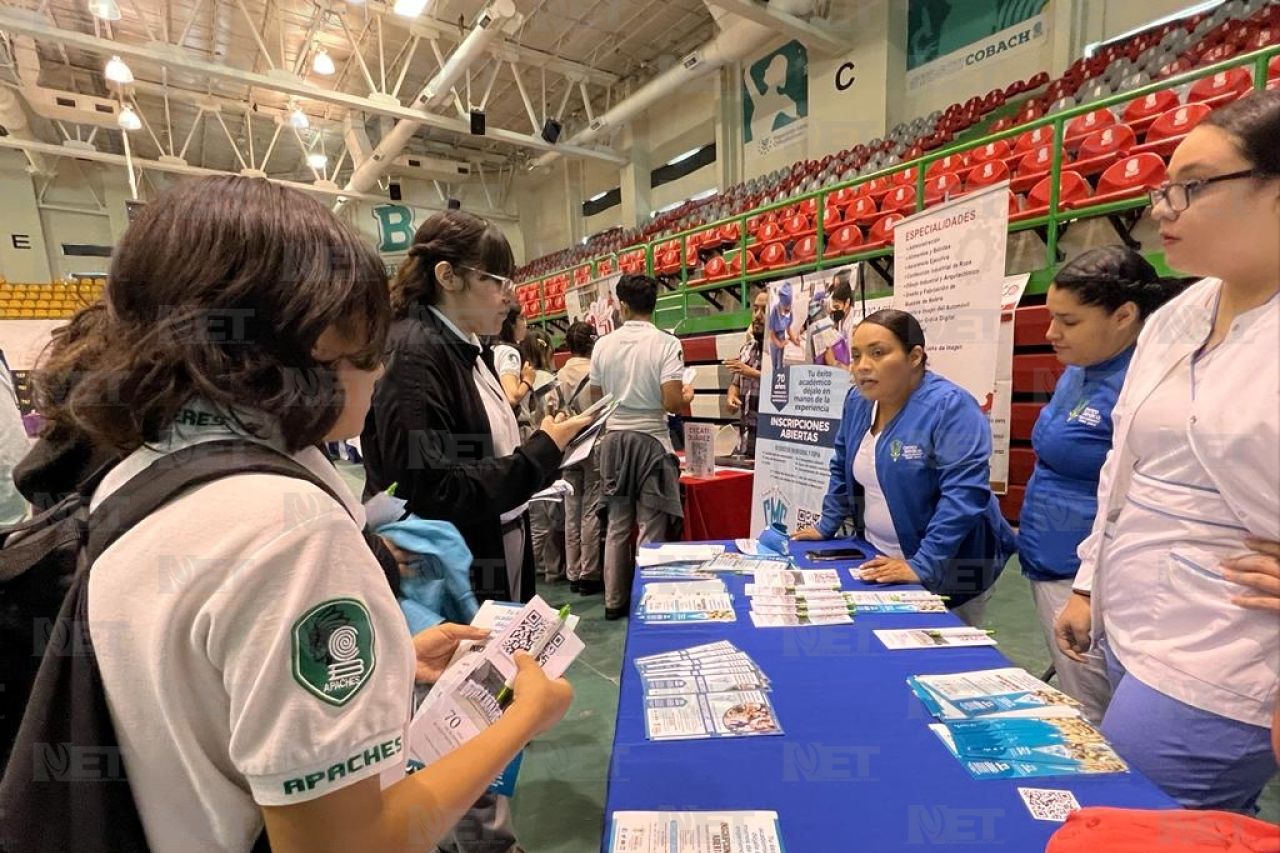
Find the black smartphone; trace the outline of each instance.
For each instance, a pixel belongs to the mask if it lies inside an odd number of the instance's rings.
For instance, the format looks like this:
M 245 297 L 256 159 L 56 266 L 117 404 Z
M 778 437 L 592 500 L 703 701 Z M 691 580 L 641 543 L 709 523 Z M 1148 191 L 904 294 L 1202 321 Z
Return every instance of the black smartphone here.
M 814 562 L 821 562 L 865 559 L 868 555 L 861 549 L 854 547 L 845 547 L 841 548 L 821 549 L 808 552 L 806 556 Z

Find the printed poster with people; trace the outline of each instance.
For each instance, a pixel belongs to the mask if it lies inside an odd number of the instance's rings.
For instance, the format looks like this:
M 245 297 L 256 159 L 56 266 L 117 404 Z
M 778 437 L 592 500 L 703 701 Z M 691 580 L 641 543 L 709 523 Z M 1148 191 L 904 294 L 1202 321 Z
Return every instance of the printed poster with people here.
M 569 324 L 581 320 L 593 326 L 599 338 L 621 326 L 620 307 L 616 294 L 616 285 L 622 274 L 614 273 L 594 280 L 584 285 L 568 290 L 565 295 L 565 305 Z
M 849 313 L 855 309 L 849 301 L 830 298 L 841 283 L 840 293 L 846 293 L 852 267 L 770 283 L 765 327 L 751 526 L 752 537 L 774 524 L 782 524 L 791 532 L 819 521 L 839 422 L 849 387 Z

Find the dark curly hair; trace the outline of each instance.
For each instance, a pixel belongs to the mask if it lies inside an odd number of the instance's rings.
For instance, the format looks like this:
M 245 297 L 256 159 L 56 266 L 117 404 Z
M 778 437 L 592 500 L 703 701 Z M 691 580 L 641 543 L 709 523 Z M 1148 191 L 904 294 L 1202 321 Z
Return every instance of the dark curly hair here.
M 1082 305 L 1097 305 L 1110 314 L 1132 301 L 1137 307 L 1139 320 L 1144 320 L 1152 313 L 1185 289 L 1192 279 L 1162 278 L 1155 269 L 1139 252 L 1119 244 L 1093 248 L 1075 258 L 1062 267 L 1054 277 L 1053 286 L 1072 292 Z
M 315 199 L 264 180 L 233 176 L 216 176 L 187 181 L 161 194 L 131 223 L 113 253 L 103 306 L 83 309 L 72 321 L 65 340 L 50 348 L 36 374 L 37 401 L 43 413 L 58 425 L 83 432 L 96 444 L 126 452 L 160 440 L 186 402 L 198 396 L 229 413 L 249 432 L 260 435 L 277 428 L 289 452 L 321 441 L 342 413 L 344 398 L 334 365 L 317 361 L 311 353 L 322 333 L 333 327 L 360 348 L 344 357 L 356 366 L 371 369 L 380 363 L 390 320 L 389 294 L 384 266 L 374 249 L 352 228 Z M 268 413 L 274 424 L 256 422 Z
M 507 238 L 495 225 L 480 217 L 461 211 L 450 210 L 436 213 L 424 220 L 416 230 L 408 255 L 397 271 L 391 285 L 392 313 L 396 319 L 419 315 L 429 306 L 439 304 L 440 288 L 435 276 L 435 266 L 443 260 L 454 267 L 470 266 L 495 275 L 511 277 L 515 270 L 515 259 Z

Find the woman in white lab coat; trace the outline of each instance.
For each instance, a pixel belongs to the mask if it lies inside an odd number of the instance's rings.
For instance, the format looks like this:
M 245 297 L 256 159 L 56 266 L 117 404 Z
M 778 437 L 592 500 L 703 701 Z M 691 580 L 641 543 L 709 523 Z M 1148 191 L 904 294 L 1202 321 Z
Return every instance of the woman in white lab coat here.
M 1121 755 L 1185 806 L 1251 811 L 1263 786 L 1277 768 L 1268 738 L 1280 675 L 1280 630 L 1268 596 L 1280 574 L 1274 543 L 1280 539 L 1280 203 L 1280 91 L 1258 92 L 1213 113 L 1185 139 L 1171 159 L 1168 182 L 1151 194 L 1168 262 L 1175 269 L 1206 277 L 1154 314 L 1142 332 L 1114 412 L 1114 444 L 1101 474 L 1097 515 L 1091 534 L 1080 547 L 1081 566 L 1071 598 L 1056 624 L 1058 644 L 1070 657 L 1102 653 L 1115 692 L 1101 727 Z

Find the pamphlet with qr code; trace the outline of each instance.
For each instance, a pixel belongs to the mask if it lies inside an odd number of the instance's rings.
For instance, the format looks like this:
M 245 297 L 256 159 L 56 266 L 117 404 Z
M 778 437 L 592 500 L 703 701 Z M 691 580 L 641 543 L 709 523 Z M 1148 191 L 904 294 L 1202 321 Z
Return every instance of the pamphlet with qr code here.
M 461 643 L 453 660 L 418 708 L 409 726 L 409 757 L 425 765 L 432 764 L 497 721 L 503 711 L 498 698 L 507 681 L 515 676 L 517 669 L 513 655 L 518 651 L 529 651 L 549 629 L 558 632 L 537 659 L 548 678 L 559 678 L 583 649 L 583 642 L 574 631 L 579 618 L 570 616 L 558 627 L 558 612 L 537 595 L 530 602 L 522 607 L 498 605 L 486 602 L 472 624 L 494 630 L 494 635 L 486 640 Z

